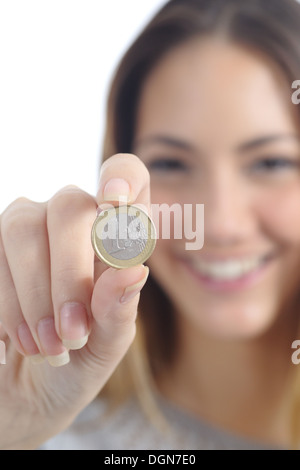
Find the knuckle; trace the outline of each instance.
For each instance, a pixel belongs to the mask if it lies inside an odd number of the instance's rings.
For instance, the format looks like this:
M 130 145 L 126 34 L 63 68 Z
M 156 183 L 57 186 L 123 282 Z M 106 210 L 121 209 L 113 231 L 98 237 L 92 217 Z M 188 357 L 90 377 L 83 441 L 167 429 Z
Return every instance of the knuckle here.
M 5 221 L 5 219 L 13 213 L 18 212 L 22 212 L 25 206 L 29 205 L 31 202 L 30 200 L 24 197 L 20 197 L 16 199 L 11 203 L 10 203 L 4 211 L 1 216 L 1 222 Z
M 18 198 L 4 211 L 1 217 L 1 232 L 3 239 L 8 239 L 11 241 L 17 241 L 25 237 L 33 236 L 34 237 L 44 229 L 44 212 L 41 204 L 35 203 L 25 198 Z
M 96 207 L 95 201 L 92 196 L 87 193 L 79 188 L 74 186 L 67 186 L 55 194 L 48 204 L 48 211 L 55 214 L 58 218 L 64 218 L 79 212 L 88 210 Z
M 72 264 L 72 260 L 65 260 L 64 265 L 62 266 L 57 268 L 54 273 L 56 282 L 65 291 L 66 287 L 72 285 L 72 283 L 76 280 L 82 280 L 82 273 L 79 268 L 73 265 Z
M 135 320 L 137 313 L 136 309 L 132 308 L 128 309 L 129 308 L 123 309 L 125 308 L 119 308 L 117 309 L 116 309 L 113 315 L 114 319 L 116 325 L 120 325 L 123 328 L 131 328 L 135 321 Z
M 24 292 L 22 297 L 25 302 L 29 304 L 43 304 L 45 301 L 45 299 L 48 299 L 49 293 L 49 285 L 46 284 L 48 283 L 41 284 L 41 281 L 37 279 L 35 280 L 33 279 L 30 283 L 27 288 Z

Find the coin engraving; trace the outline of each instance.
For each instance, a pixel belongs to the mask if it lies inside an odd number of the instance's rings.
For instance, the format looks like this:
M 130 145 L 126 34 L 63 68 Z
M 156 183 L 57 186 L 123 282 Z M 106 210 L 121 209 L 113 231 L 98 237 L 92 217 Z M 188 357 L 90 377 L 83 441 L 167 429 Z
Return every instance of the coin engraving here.
M 145 249 L 147 237 L 147 232 L 145 226 L 139 218 L 125 214 L 119 214 L 111 221 L 115 224 L 116 238 L 103 238 L 103 245 L 108 253 L 118 259 L 126 260 L 131 259 L 137 256 Z M 119 228 L 121 225 L 121 215 L 126 215 L 126 237 L 120 237 Z
M 124 268 L 143 263 L 150 256 L 154 249 L 156 241 L 155 229 L 152 221 L 144 211 L 134 206 L 121 206 L 119 207 L 113 207 L 100 213 L 95 222 L 92 231 L 92 242 L 96 255 L 107 264 L 113 267 L 120 268 Z

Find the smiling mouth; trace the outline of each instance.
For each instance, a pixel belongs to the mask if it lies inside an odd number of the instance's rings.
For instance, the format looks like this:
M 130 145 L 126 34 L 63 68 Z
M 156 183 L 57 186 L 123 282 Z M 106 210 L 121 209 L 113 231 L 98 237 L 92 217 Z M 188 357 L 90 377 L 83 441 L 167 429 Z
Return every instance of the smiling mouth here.
M 215 282 L 227 282 L 240 280 L 247 277 L 259 269 L 274 257 L 271 255 L 267 255 L 263 256 L 251 257 L 240 259 L 230 259 L 222 261 L 206 261 L 197 259 L 193 259 L 188 263 L 194 272 L 202 277 Z

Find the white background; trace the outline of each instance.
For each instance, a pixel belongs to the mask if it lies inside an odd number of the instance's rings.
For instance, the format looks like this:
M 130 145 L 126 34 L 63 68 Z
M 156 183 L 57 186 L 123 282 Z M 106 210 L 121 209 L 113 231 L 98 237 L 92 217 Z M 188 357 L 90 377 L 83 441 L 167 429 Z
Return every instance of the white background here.
M 96 192 L 104 123 L 107 91 L 112 74 L 123 53 L 155 12 L 164 4 L 165 0 L 0 0 L 0 212 L 17 197 L 24 196 L 37 201 L 47 200 L 59 189 L 68 184 L 75 184 L 92 194 Z

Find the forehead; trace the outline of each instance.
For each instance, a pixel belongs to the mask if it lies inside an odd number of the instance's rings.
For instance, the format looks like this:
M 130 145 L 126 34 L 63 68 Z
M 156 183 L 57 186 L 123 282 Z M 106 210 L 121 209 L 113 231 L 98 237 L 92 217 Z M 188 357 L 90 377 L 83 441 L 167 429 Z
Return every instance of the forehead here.
M 239 132 L 239 140 L 244 133 L 247 139 L 251 133 L 271 132 L 295 129 L 296 123 L 296 107 L 292 104 L 290 88 L 288 81 L 279 68 L 267 57 L 257 52 L 220 39 L 198 38 L 180 46 L 168 53 L 152 71 L 143 86 L 138 109 L 137 133 L 154 132 L 162 128 L 166 131 L 180 133 L 184 132 L 186 138 L 200 132 L 215 139 L 216 131 L 220 138 Z

